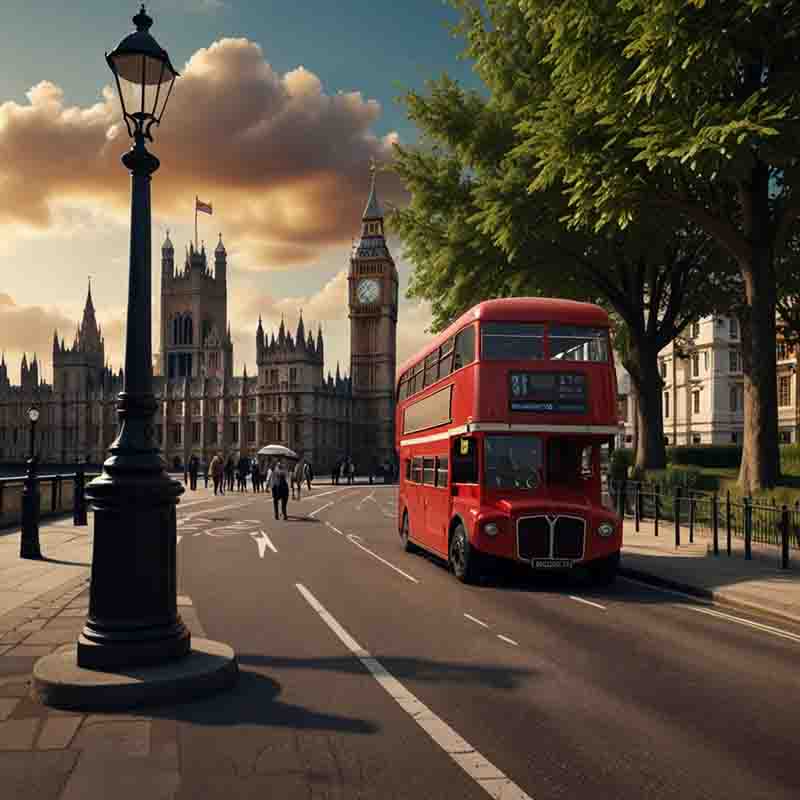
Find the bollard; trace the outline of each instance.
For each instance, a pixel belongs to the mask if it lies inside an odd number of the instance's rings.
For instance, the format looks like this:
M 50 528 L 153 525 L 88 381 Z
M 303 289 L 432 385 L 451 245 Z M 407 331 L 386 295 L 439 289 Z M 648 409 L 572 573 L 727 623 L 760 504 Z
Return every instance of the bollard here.
M 87 525 L 87 514 L 85 494 L 84 489 L 85 477 L 83 467 L 79 465 L 74 476 L 73 501 L 73 520 L 74 526 L 83 526 Z
M 726 541 L 727 555 L 730 556 L 732 547 L 731 532 L 731 504 L 730 491 L 728 489 L 726 499 Z
M 752 538 L 752 497 L 743 498 L 744 512 L 744 534 L 745 556 L 745 560 L 751 560 L 752 556 L 751 546 Z
M 690 494 L 688 498 L 689 506 L 689 542 L 690 544 L 694 542 L 694 529 L 697 498 Z
M 37 460 L 34 456 L 29 461 L 29 468 L 24 484 L 22 498 L 22 515 L 20 549 L 20 558 L 38 559 L 42 557 L 39 538 L 40 504 L 40 494 L 39 481 L 36 474 Z
M 660 496 L 658 492 L 658 488 L 657 485 L 655 490 L 654 505 L 654 535 L 658 538 L 658 534 L 660 511 Z
M 718 497 L 717 492 L 714 492 L 712 498 L 712 522 L 713 544 L 713 552 L 715 556 L 719 556 L 719 516 Z
M 783 505 L 781 512 L 781 569 L 789 569 L 789 540 L 790 518 L 790 513 L 786 505 Z
M 675 542 L 675 546 L 677 549 L 680 545 L 680 509 L 681 491 L 680 487 L 676 487 L 674 491 L 674 496 L 673 500 L 674 508 L 674 520 Z
M 634 494 L 634 514 L 635 530 L 638 534 L 640 528 L 641 506 L 640 508 L 641 498 L 640 484 L 638 481 L 635 485 Z

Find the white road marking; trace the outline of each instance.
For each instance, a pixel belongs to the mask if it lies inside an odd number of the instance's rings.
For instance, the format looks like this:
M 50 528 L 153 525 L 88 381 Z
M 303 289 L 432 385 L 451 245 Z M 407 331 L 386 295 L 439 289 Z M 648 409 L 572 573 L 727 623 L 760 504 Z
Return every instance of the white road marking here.
M 533 800 L 523 790 L 466 741 L 458 733 L 426 706 L 389 672 L 383 665 L 358 643 L 324 607 L 304 585 L 298 583 L 296 586 L 304 598 L 350 652 L 354 654 L 380 685 L 414 720 L 488 795 L 496 800 Z
M 415 583 L 419 583 L 419 580 L 405 572 L 360 543 L 351 533 L 345 537 L 355 545 L 409 580 Z
M 486 623 L 467 613 L 464 613 L 463 616 L 468 619 L 485 628 L 491 627 Z
M 183 536 L 181 535 L 177 535 L 176 545 L 179 545 Z
M 337 493 L 343 491 L 345 487 L 331 490 L 315 494 L 310 494 L 300 500 L 300 502 L 307 500 L 315 500 L 319 498 L 333 493 Z
M 259 557 L 263 559 L 265 552 L 267 546 L 275 553 L 279 552 L 263 529 L 261 529 L 256 533 L 251 532 L 251 535 L 255 540 L 257 544 L 259 552 Z
M 331 501 L 319 508 L 311 512 L 310 512 L 308 516 L 313 518 L 315 515 L 329 507 L 333 505 L 334 503 L 335 502 Z
M 341 536 L 344 536 L 344 533 L 330 523 L 326 521 L 325 525 L 331 529 L 336 533 Z
M 505 642 L 510 644 L 514 646 L 519 646 L 519 643 L 512 639 L 501 634 L 497 634 L 498 638 Z
M 357 511 L 362 510 L 363 504 L 369 500 L 371 500 L 377 504 L 377 501 L 375 500 L 374 493 L 374 489 L 370 494 L 366 495 L 355 507 Z
M 775 636 L 795 642 L 800 643 L 800 635 L 778 628 L 721 612 L 716 610 L 692 605 L 683 605 L 678 607 L 691 609 L 691 610 L 750 627 Z
M 581 603 L 604 610 L 607 610 L 606 606 L 600 604 L 577 596 L 570 595 L 569 598 Z

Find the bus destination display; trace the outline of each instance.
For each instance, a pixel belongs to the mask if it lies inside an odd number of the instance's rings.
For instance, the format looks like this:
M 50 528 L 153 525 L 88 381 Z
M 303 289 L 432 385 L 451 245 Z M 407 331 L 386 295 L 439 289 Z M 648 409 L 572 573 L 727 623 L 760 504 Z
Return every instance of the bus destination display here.
M 587 394 L 586 389 L 586 376 L 582 374 L 562 373 L 521 372 L 510 372 L 510 399 L 512 411 L 578 413 L 586 413 Z

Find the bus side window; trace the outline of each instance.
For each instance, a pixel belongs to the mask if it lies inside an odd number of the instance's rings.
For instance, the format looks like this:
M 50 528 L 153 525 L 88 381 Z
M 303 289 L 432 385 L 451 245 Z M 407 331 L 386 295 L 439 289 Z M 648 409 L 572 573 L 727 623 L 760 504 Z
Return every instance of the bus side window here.
M 411 479 L 411 459 L 405 459 L 405 479 L 410 482 Z
M 437 456 L 437 463 L 436 486 L 439 487 L 447 487 L 448 481 L 448 456 Z
M 422 457 L 414 457 L 412 461 L 412 472 L 411 479 L 413 483 L 422 483 Z
M 594 473 L 594 463 L 593 461 L 594 449 L 592 445 L 587 445 L 582 449 L 581 456 L 581 477 L 586 480 L 591 479 Z
M 455 340 L 455 355 L 453 369 L 454 371 L 474 361 L 475 357 L 475 329 L 473 324 L 458 333 Z
M 476 444 L 474 439 L 466 437 L 459 437 L 454 440 L 452 458 L 452 483 L 478 483 L 478 466 Z

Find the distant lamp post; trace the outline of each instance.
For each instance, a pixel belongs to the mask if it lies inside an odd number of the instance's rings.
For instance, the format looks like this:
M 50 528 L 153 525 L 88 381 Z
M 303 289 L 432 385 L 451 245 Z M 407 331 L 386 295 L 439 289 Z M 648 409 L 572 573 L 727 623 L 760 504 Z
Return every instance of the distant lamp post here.
M 35 407 L 30 407 L 27 413 L 30 424 L 29 453 L 28 470 L 23 489 L 22 500 L 22 513 L 20 558 L 41 559 L 39 535 L 40 507 L 40 494 L 37 476 L 37 458 L 35 454 L 35 430 L 40 414 L 39 410 Z
M 111 671 L 124 667 L 159 663 L 186 655 L 190 650 L 190 635 L 177 612 L 176 579 L 176 506 L 183 487 L 167 475 L 154 438 L 154 416 L 157 406 L 153 391 L 151 327 L 151 220 L 150 189 L 151 175 L 159 168 L 159 160 L 145 149 L 145 140 L 152 140 L 151 129 L 160 123 L 178 73 L 149 31 L 153 21 L 143 7 L 133 19 L 136 29 L 105 57 L 115 77 L 125 123 L 134 144 L 121 160 L 132 176 L 132 204 L 124 385 L 118 404 L 120 427 L 100 476 L 88 484 L 86 492 L 94 510 L 94 538 L 89 613 L 77 646 L 77 663 L 81 667 Z

